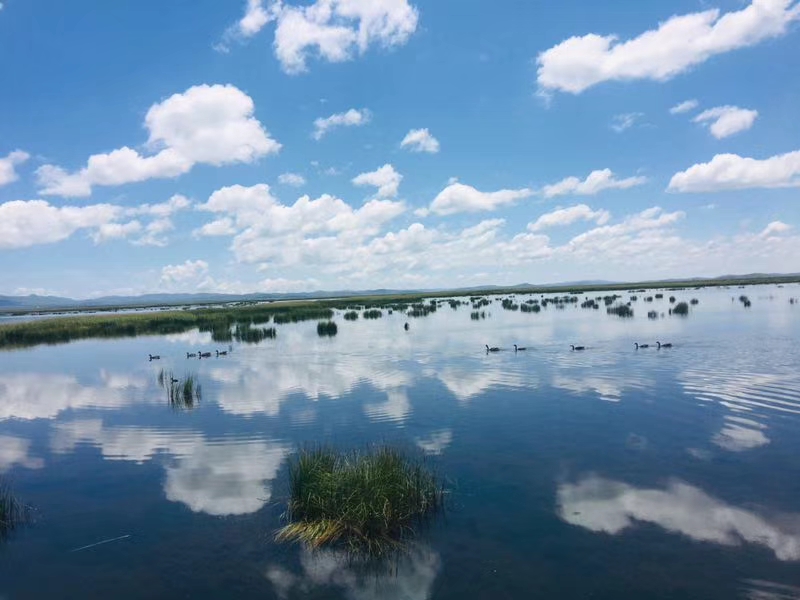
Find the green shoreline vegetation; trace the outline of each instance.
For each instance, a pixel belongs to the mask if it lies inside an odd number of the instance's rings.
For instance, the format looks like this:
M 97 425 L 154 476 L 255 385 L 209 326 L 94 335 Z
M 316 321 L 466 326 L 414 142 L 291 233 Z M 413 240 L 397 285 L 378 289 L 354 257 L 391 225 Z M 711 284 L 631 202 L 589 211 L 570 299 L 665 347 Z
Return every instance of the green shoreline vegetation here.
M 380 557 L 401 550 L 405 540 L 413 536 L 416 527 L 442 510 L 445 492 L 437 477 L 427 469 L 422 458 L 410 457 L 393 448 L 381 446 L 364 451 L 341 452 L 325 447 L 301 450 L 290 464 L 290 496 L 285 517 L 288 522 L 276 535 L 277 541 L 302 542 L 313 548 L 338 547 L 346 549 L 351 556 Z
M 641 294 L 649 289 L 688 290 L 706 287 L 743 287 L 748 285 L 793 283 L 800 282 L 800 275 L 772 277 L 628 283 L 575 286 L 547 286 L 447 291 L 407 294 L 363 296 L 329 299 L 309 299 L 260 303 L 240 303 L 198 308 L 172 307 L 142 312 L 142 307 L 122 307 L 106 308 L 102 314 L 81 314 L 89 311 L 98 312 L 98 308 L 70 311 L 68 316 L 59 316 L 54 312 L 46 313 L 54 316 L 18 323 L 0 324 L 0 350 L 22 348 L 45 344 L 60 344 L 87 338 L 115 338 L 183 333 L 194 329 L 211 333 L 213 342 L 239 341 L 253 344 L 277 335 L 276 328 L 253 327 L 271 322 L 276 325 L 306 321 L 331 321 L 337 309 L 351 311 L 346 318 L 351 319 L 354 308 L 365 309 L 364 318 L 377 317 L 381 310 L 402 312 L 409 317 L 423 317 L 435 311 L 437 307 L 453 298 L 469 298 L 475 311 L 491 303 L 484 296 L 500 297 L 509 295 L 566 294 L 624 291 Z M 540 304 L 529 301 L 520 305 L 507 300 L 505 309 L 539 312 Z M 551 303 L 563 309 L 565 299 L 543 299 L 542 308 Z M 619 296 L 596 297 L 609 307 Z M 42 314 L 42 311 L 5 311 L 5 314 Z M 139 309 L 134 313 L 117 311 Z M 646 296 L 645 301 L 651 301 L 652 296 Z

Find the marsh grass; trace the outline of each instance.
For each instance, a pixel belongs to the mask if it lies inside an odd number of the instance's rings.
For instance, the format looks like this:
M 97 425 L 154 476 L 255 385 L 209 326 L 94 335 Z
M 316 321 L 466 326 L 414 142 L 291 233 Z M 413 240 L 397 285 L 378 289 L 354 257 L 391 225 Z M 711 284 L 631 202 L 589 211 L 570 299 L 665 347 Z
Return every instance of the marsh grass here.
M 344 319 L 350 321 L 355 321 L 359 318 L 359 314 L 357 311 L 353 310 L 347 312 L 343 314 Z
M 22 503 L 13 495 L 12 491 L 6 482 L 0 480 L 0 540 L 6 539 L 14 529 L 29 522 L 31 515 L 30 508 Z
M 377 309 L 372 309 L 364 311 L 363 316 L 364 319 L 379 319 L 383 317 L 382 311 Z
M 317 332 L 320 337 L 332 337 L 337 335 L 338 331 L 338 327 L 336 323 L 332 321 L 322 321 L 317 324 Z
M 161 369 L 158 376 L 158 383 L 166 392 L 169 405 L 174 409 L 179 410 L 191 410 L 200 402 L 202 394 L 202 389 L 198 379 L 194 374 L 188 374 L 182 380 L 174 377 L 173 371 Z
M 314 548 L 330 546 L 343 548 L 353 555 L 374 557 L 389 554 L 403 547 L 404 541 L 413 536 L 417 527 L 443 509 L 444 490 L 437 477 L 427 468 L 423 459 L 412 458 L 395 449 L 381 446 L 362 451 L 341 452 L 325 447 L 302 450 L 290 464 L 290 497 L 285 516 L 289 523 L 277 532 L 277 541 L 302 542 Z
M 268 328 L 258 327 L 254 327 L 248 324 L 237 324 L 233 332 L 233 339 L 239 342 L 254 344 L 259 343 L 266 339 L 274 339 L 277 335 L 277 330 L 273 327 Z
M 615 315 L 624 318 L 631 318 L 634 316 L 634 312 L 632 308 L 626 304 L 619 304 L 612 307 L 607 308 L 607 314 Z
M 680 302 L 673 307 L 670 312 L 672 315 L 687 316 L 689 313 L 689 304 L 685 302 Z

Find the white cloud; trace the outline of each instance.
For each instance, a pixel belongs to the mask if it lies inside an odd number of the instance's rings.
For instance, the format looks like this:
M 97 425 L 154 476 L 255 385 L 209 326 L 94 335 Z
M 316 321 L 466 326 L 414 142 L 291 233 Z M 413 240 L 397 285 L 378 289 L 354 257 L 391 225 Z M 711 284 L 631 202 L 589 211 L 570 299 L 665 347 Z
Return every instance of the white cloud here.
M 505 189 L 493 192 L 482 192 L 473 187 L 457 182 L 450 184 L 435 197 L 430 206 L 430 211 L 439 215 L 448 215 L 465 212 L 491 211 L 503 206 L 511 205 L 522 199 L 528 198 L 534 194 L 533 190 L 525 188 L 515 190 Z
M 743 109 L 735 106 L 721 106 L 709 109 L 702 112 L 692 120 L 696 123 L 709 124 L 710 131 L 715 138 L 721 139 L 751 128 L 758 116 L 758 110 Z
M 191 280 L 195 280 L 204 275 L 207 274 L 209 266 L 207 262 L 202 260 L 191 261 L 187 259 L 184 263 L 176 265 L 167 265 L 162 268 L 161 277 L 162 282 L 167 284 L 180 283 L 184 283 Z
M 607 223 L 610 218 L 610 213 L 605 210 L 599 210 L 595 211 L 585 204 L 581 204 L 567 208 L 559 209 L 553 211 L 542 215 L 536 221 L 528 224 L 528 230 L 534 232 L 553 227 L 566 226 L 579 221 L 593 221 L 600 225 Z
M 233 219 L 225 217 L 205 224 L 199 228 L 195 229 L 192 234 L 196 237 L 202 237 L 206 236 L 210 237 L 221 236 L 228 236 L 233 235 L 238 231 L 234 225 Z
M 797 519 L 788 518 L 773 520 L 753 512 L 732 506 L 710 496 L 698 488 L 679 481 L 673 481 L 664 490 L 638 488 L 619 482 L 595 476 L 589 476 L 574 484 L 561 484 L 557 493 L 559 517 L 568 523 L 596 532 L 618 535 L 640 523 L 650 523 L 673 533 L 678 533 L 696 541 L 736 547 L 743 542 L 765 546 L 773 551 L 777 559 L 784 561 L 800 561 L 800 532 L 793 524 Z
M 296 74 L 306 72 L 308 59 L 315 54 L 320 58 L 335 63 L 351 60 L 356 53 L 363 54 L 373 45 L 390 48 L 404 45 L 416 30 L 419 12 L 406 0 L 319 0 L 306 6 L 295 6 L 274 2 L 271 9 L 278 19 L 273 47 L 285 73 Z
M 742 157 L 735 154 L 717 154 L 710 162 L 696 164 L 684 171 L 675 174 L 669 183 L 668 190 L 678 192 L 710 192 L 756 188 L 780 188 L 800 186 L 800 150 L 764 159 L 758 159 Z
M 16 172 L 15 167 L 20 165 L 27 161 L 30 157 L 29 153 L 19 150 L 10 152 L 5 158 L 0 158 L 0 186 L 3 186 L 18 180 L 18 176 Z
M 438 153 L 440 149 L 440 142 L 431 134 L 427 128 L 423 129 L 414 129 L 410 130 L 401 143 L 401 147 L 409 150 L 415 152 Z
M 666 81 L 704 62 L 713 56 L 741 48 L 755 45 L 765 40 L 785 35 L 790 23 L 800 18 L 800 6 L 793 0 L 754 0 L 742 10 L 721 14 L 719 9 L 672 16 L 657 27 L 627 41 L 620 41 L 617 36 L 592 34 L 572 37 L 539 54 L 538 59 L 538 84 L 544 92 L 560 91 L 578 94 L 601 82 L 643 80 Z
M 669 112 L 674 115 L 679 114 L 683 114 L 689 112 L 693 110 L 699 106 L 699 102 L 695 99 L 691 99 L 680 103 L 670 108 Z
M 762 237 L 767 238 L 774 235 L 780 235 L 788 232 L 793 228 L 787 224 L 780 221 L 773 221 L 767 225 L 763 231 L 759 235 Z
M 145 126 L 149 133 L 147 148 L 158 152 L 150 156 L 143 156 L 136 150 L 124 147 L 105 154 L 91 155 L 87 162 L 87 166 L 71 174 L 59 166 L 45 165 L 36 170 L 42 194 L 75 197 L 89 196 L 94 185 L 115 186 L 157 178 L 172 178 L 189 172 L 196 163 L 218 166 L 240 162 L 251 163 L 260 157 L 278 152 L 282 146 L 270 137 L 259 121 L 253 116 L 254 104 L 250 97 L 232 85 L 200 85 L 153 105 L 145 116 Z
M 633 113 L 628 113 L 616 115 L 612 118 L 611 129 L 618 133 L 621 133 L 630 128 L 640 119 L 644 116 L 642 112 L 631 112 Z
M 56 207 L 43 200 L 18 201 L 0 203 L 0 249 L 17 249 L 42 244 L 55 243 L 66 239 L 79 230 L 99 228 L 114 221 L 123 214 L 123 208 L 107 204 L 100 204 L 83 207 L 64 206 Z
M 357 186 L 372 186 L 378 188 L 377 193 L 377 197 L 382 198 L 392 198 L 397 196 L 403 176 L 396 171 L 391 164 L 386 164 L 374 171 L 362 173 L 352 179 L 352 183 Z
M 105 223 L 99 226 L 96 231 L 89 234 L 95 244 L 100 244 L 109 241 L 120 239 L 126 239 L 141 232 L 143 227 L 139 221 L 135 220 L 125 223 Z
M 239 32 L 246 37 L 250 37 L 256 34 L 269 22 L 274 18 L 263 6 L 263 0 L 247 0 L 245 15 L 240 20 L 238 23 Z
M 604 190 L 611 189 L 626 189 L 647 183 L 647 178 L 643 176 L 634 176 L 618 180 L 610 169 L 594 170 L 582 181 L 576 177 L 568 177 L 554 184 L 544 186 L 541 192 L 546 199 L 564 195 L 594 195 Z
M 171 197 L 168 201 L 156 204 L 143 204 L 128 210 L 126 213 L 132 216 L 141 215 L 146 215 L 161 218 L 166 218 L 171 216 L 177 212 L 191 207 L 191 201 L 184 196 L 177 194 Z
M 306 184 L 306 180 L 302 175 L 294 173 L 287 172 L 279 175 L 278 180 L 281 184 L 290 186 L 295 187 L 301 187 Z
M 325 118 L 317 118 L 314 122 L 314 127 L 313 138 L 320 141 L 330 130 L 340 127 L 364 126 L 371 121 L 371 114 L 369 110 L 365 109 L 350 109 L 342 113 L 337 113 Z

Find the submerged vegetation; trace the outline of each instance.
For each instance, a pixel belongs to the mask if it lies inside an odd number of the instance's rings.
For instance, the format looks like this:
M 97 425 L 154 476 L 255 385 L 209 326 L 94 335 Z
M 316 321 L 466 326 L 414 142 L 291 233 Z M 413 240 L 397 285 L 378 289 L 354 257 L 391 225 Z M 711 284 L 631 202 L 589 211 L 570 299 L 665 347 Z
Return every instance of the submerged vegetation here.
M 338 452 L 329 448 L 302 450 L 290 465 L 290 498 L 285 516 L 289 522 L 277 534 L 278 541 L 299 541 L 315 548 L 327 546 L 342 547 L 354 555 L 372 557 L 386 555 L 402 547 L 405 540 L 414 535 L 414 528 L 443 508 L 444 490 L 437 477 L 426 468 L 422 459 L 409 458 L 399 451 L 386 447 L 379 447 L 366 451 Z
M 16 498 L 10 488 L 4 481 L 0 480 L 0 540 L 4 539 L 17 527 L 26 523 L 30 520 L 30 509 Z

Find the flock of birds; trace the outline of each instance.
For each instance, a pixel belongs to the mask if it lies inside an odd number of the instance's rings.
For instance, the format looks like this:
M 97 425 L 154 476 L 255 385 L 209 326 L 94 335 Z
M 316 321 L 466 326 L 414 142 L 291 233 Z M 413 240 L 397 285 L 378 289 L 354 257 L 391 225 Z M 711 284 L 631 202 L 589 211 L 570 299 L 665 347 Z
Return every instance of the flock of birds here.
M 673 348 L 673 343 L 662 343 L 657 340 L 656 345 L 657 349 L 668 348 Z M 487 354 L 502 351 L 503 349 L 499 347 L 491 347 L 487 344 L 485 345 Z M 582 345 L 570 345 L 571 351 L 582 351 L 587 350 L 587 347 Z M 635 343 L 635 350 L 650 348 L 650 344 L 643 344 Z M 526 351 L 528 347 L 521 347 L 514 343 L 514 352 Z
M 186 352 L 186 359 L 192 358 L 196 358 L 200 359 L 212 357 L 212 352 L 203 352 L 199 350 L 195 353 Z M 228 356 L 229 351 L 232 351 L 232 346 L 229 346 L 229 350 L 216 350 L 216 357 Z M 149 361 L 160 360 L 162 356 L 158 355 L 148 354 Z

